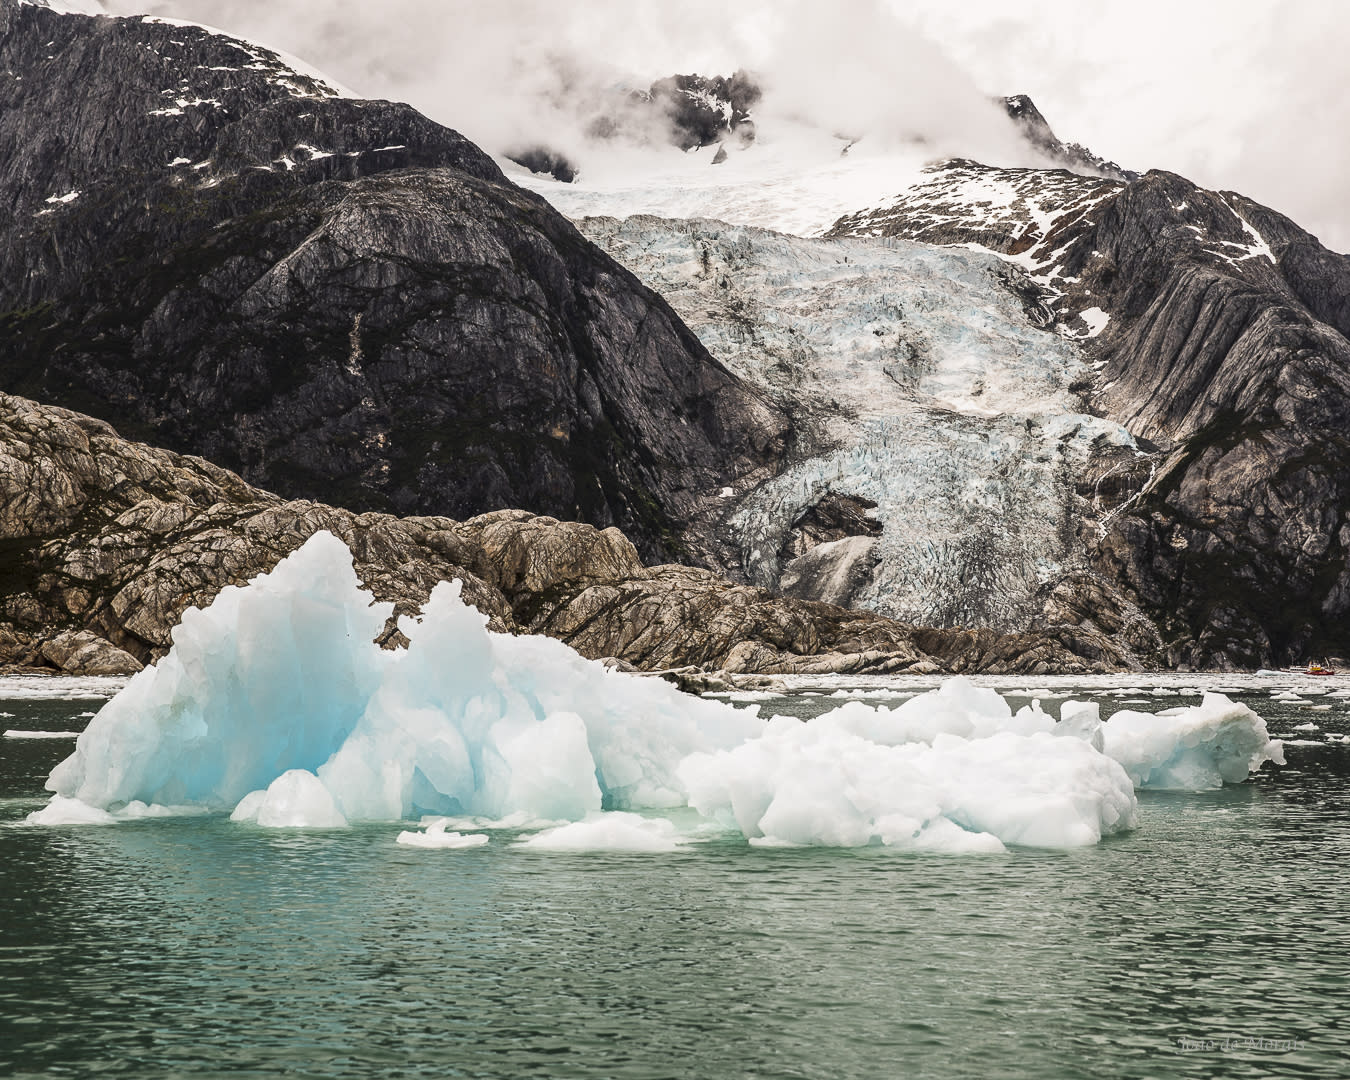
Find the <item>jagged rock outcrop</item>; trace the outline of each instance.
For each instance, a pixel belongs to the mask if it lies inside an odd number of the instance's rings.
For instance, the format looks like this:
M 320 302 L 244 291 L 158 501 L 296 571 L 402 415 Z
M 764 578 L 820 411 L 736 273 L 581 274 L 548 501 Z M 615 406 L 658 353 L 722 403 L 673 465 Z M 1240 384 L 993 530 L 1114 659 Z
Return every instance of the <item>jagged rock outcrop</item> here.
M 355 510 L 468 515 L 507 506 L 623 527 L 647 556 L 717 563 L 713 525 L 720 486 L 774 468 L 787 427 L 780 412 L 718 364 L 664 303 L 542 201 L 505 181 L 494 163 L 468 141 L 399 104 L 349 100 L 267 50 L 198 28 L 138 19 L 89 18 L 1 0 L 7 23 L 0 46 L 0 329 L 0 388 L 114 420 L 128 433 L 177 451 L 200 454 L 284 495 L 324 500 Z
M 0 397 L 0 665 L 61 667 L 76 655 L 107 670 L 120 649 L 129 669 L 165 654 L 170 631 L 188 605 L 206 605 L 225 585 L 240 584 L 268 569 L 320 528 L 333 532 L 351 547 L 358 574 L 378 599 L 395 602 L 397 614 L 415 614 L 439 580 L 460 578 L 465 599 L 479 608 L 496 631 L 546 633 L 595 658 L 610 657 L 646 670 L 695 667 L 753 673 L 935 671 L 1118 671 L 1133 662 L 1106 634 L 1081 631 L 1020 635 L 954 630 L 920 630 L 870 613 L 784 598 L 684 565 L 643 566 L 635 547 L 618 531 L 516 511 L 498 511 L 463 521 L 354 512 L 308 501 L 282 500 L 201 459 L 122 440 L 105 421 L 7 395 Z M 382 640 L 397 643 L 398 631 L 392 619 Z
M 1163 661 L 1200 667 L 1267 666 L 1345 651 L 1350 642 L 1350 341 L 1346 339 L 1350 259 L 1326 250 L 1290 220 L 1236 193 L 1207 191 L 1174 174 L 1154 171 L 1129 184 L 1056 172 L 990 169 L 967 161 L 935 168 L 930 180 L 875 211 L 842 219 L 833 230 L 838 236 L 897 236 L 944 244 L 978 244 L 1028 270 L 1028 302 L 1043 309 L 1045 322 L 1084 344 L 1095 363 L 1094 377 L 1082 386 L 1096 412 L 1124 424 L 1138 439 L 1139 451 L 1128 464 L 1112 447 L 1079 474 L 1080 491 L 1098 511 L 1081 529 L 1099 575 L 1126 592 L 1164 634 Z
M 1024 138 L 1051 162 L 1078 172 L 1084 172 L 1127 182 L 1138 178 L 1139 173 L 1123 168 L 1114 162 L 1102 158 L 1081 144 L 1064 142 L 1058 138 L 1041 112 L 1026 94 L 1007 96 L 1001 99 L 1004 108 Z

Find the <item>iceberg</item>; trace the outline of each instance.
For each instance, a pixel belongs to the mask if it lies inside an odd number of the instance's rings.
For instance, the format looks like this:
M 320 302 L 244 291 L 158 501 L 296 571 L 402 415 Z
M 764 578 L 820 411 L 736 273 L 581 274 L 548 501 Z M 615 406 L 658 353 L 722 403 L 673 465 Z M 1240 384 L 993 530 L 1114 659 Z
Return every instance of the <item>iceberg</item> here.
M 852 700 L 808 723 L 684 694 L 660 679 L 613 671 L 550 638 L 491 633 L 485 617 L 462 601 L 459 581 L 436 585 L 420 618 L 399 620 L 408 647 L 389 651 L 374 644 L 393 612 L 359 585 L 345 544 L 322 532 L 244 587 L 225 588 L 207 609 L 186 611 L 165 659 L 138 674 L 98 713 L 47 782 L 55 797 L 29 824 L 108 824 L 151 816 L 209 812 L 265 828 L 341 828 L 352 822 L 423 820 L 424 832 L 403 831 L 398 842 L 425 849 L 477 846 L 486 840 L 445 830 L 452 822 L 533 832 L 511 846 L 534 850 L 677 851 L 695 837 L 665 817 L 640 813 L 692 806 L 703 825 L 738 830 L 754 846 L 885 846 L 916 851 L 1001 852 L 1010 844 L 1071 848 L 1135 826 L 1137 786 L 1205 787 L 1242 778 L 1280 753 L 1257 715 L 1216 695 L 1173 716 L 1120 713 L 1103 725 L 1093 704 L 1065 701 L 1058 721 L 1035 701 L 1015 713 L 1000 694 L 959 677 L 892 707 Z
M 1136 787 L 1163 790 L 1198 791 L 1217 789 L 1225 783 L 1239 783 L 1266 762 L 1284 764 L 1282 742 L 1270 739 L 1265 722 L 1253 710 L 1218 693 L 1205 693 L 1200 704 L 1166 716 L 1126 711 L 1115 713 L 1103 727 L 1104 752 L 1122 764 Z

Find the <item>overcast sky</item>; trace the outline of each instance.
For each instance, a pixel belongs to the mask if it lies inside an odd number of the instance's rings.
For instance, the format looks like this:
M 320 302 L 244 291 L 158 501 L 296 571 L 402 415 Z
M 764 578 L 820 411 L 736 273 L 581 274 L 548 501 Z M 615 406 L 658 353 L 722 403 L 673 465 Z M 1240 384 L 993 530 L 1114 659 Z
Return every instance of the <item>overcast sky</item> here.
M 1000 157 L 1002 129 L 983 103 L 987 94 L 1029 93 L 1059 135 L 1134 169 L 1169 168 L 1205 186 L 1238 190 L 1285 212 L 1337 250 L 1350 252 L 1350 142 L 1344 115 L 1350 96 L 1350 0 L 1018 0 L 740 0 L 422 0 L 104 0 L 114 13 L 145 11 L 200 21 L 274 45 L 304 58 L 362 95 L 401 98 L 497 152 L 544 127 L 561 145 L 578 136 L 557 101 L 564 93 L 584 97 L 628 79 L 639 85 L 673 72 L 729 73 L 741 65 L 764 73 L 774 108 L 843 130 L 948 137 L 972 156 Z

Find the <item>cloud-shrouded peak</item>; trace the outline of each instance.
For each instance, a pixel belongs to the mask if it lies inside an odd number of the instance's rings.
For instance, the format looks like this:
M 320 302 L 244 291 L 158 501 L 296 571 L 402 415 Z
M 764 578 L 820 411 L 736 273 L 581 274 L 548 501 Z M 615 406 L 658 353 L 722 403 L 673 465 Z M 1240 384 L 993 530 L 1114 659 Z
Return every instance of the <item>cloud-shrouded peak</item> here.
M 715 0 L 692 0 L 677 7 L 652 0 L 604 1 L 561 5 L 543 0 L 513 0 L 493 5 L 390 0 L 377 6 L 346 0 L 149 0 L 150 13 L 206 21 L 300 55 L 364 95 L 405 100 L 497 154 L 552 153 L 583 169 L 600 154 L 611 155 L 616 132 L 630 145 L 670 148 L 669 110 L 644 108 L 655 84 L 681 73 L 730 78 L 740 69 L 752 71 L 757 93 L 754 109 L 757 130 L 804 128 L 840 136 L 929 146 L 934 157 L 955 154 L 1012 164 L 1027 158 L 1028 150 L 1001 109 L 933 40 L 871 0 L 852 0 L 826 8 L 803 0 L 749 3 L 731 14 Z M 147 6 L 127 0 L 109 0 L 123 14 Z

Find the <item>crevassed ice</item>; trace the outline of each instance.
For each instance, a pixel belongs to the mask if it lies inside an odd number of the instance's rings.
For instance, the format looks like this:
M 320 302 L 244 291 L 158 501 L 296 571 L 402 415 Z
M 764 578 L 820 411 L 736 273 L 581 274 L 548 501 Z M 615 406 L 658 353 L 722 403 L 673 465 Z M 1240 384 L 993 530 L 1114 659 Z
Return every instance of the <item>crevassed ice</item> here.
M 1006 284 L 1009 268 L 996 256 L 887 239 L 806 239 L 713 221 L 676 221 L 646 217 L 583 220 L 581 230 L 669 301 L 706 347 L 736 375 L 761 388 L 792 411 L 800 434 L 799 457 L 780 474 L 739 496 L 729 520 L 750 582 L 773 589 L 779 585 L 780 551 L 796 519 L 830 491 L 875 501 L 874 517 L 883 525 L 870 580 L 852 600 L 855 605 L 920 625 L 1022 628 L 1043 585 L 1083 562 L 1076 529 L 1081 513 L 1075 482 L 1095 446 L 1134 447 L 1132 436 L 1119 425 L 1084 414 L 1075 386 L 1090 370 L 1079 348 L 1033 325 Z
M 1135 824 L 1135 784 L 1203 787 L 1240 778 L 1280 752 L 1257 715 L 1216 695 L 1175 717 L 1146 717 L 1102 725 L 1091 704 L 1065 702 L 1060 722 L 1034 704 L 1013 713 L 1003 697 L 958 678 L 890 709 L 854 701 L 808 724 L 685 695 L 661 680 L 613 672 L 549 638 L 490 634 L 484 617 L 461 601 L 459 582 L 437 585 L 420 620 L 401 620 L 409 647 L 385 652 L 372 643 L 391 611 L 359 586 L 345 545 L 321 532 L 267 574 L 222 591 L 210 608 L 185 612 L 168 657 L 134 677 L 98 714 L 47 782 L 56 797 L 28 820 L 34 824 L 94 824 L 172 812 L 231 811 L 236 820 L 272 827 L 340 827 L 351 821 L 431 817 L 425 833 L 408 833 L 404 843 L 425 847 L 460 847 L 484 842 L 445 833 L 447 820 L 563 822 L 525 842 L 536 851 L 600 848 L 653 852 L 678 850 L 696 837 L 632 812 L 688 806 L 759 845 L 886 845 L 917 850 L 1000 851 L 1008 844 L 1074 847 Z

